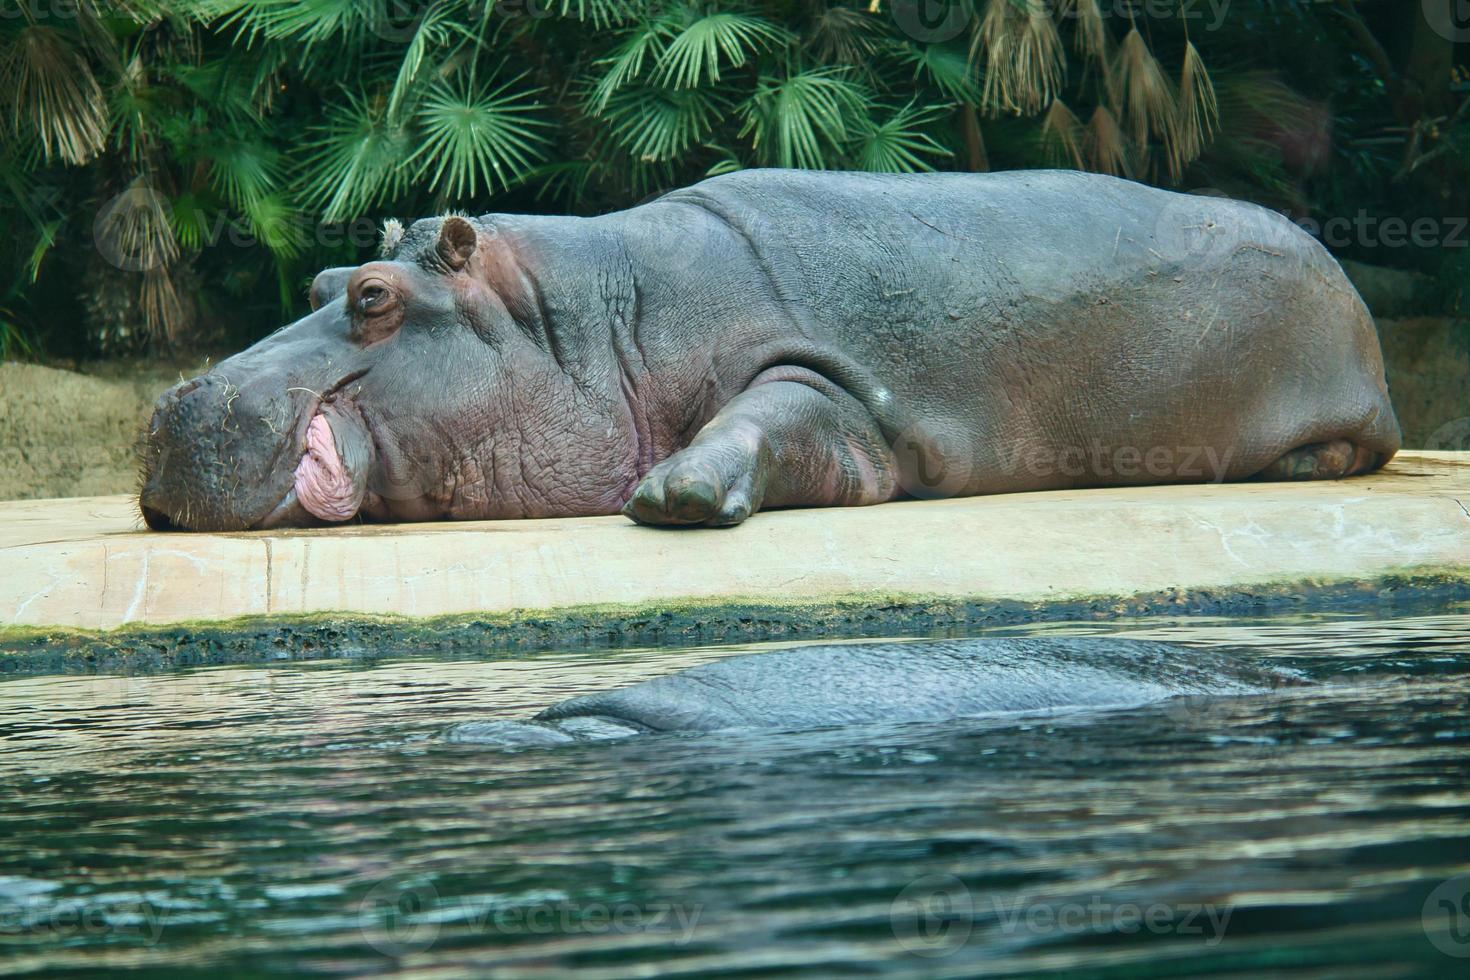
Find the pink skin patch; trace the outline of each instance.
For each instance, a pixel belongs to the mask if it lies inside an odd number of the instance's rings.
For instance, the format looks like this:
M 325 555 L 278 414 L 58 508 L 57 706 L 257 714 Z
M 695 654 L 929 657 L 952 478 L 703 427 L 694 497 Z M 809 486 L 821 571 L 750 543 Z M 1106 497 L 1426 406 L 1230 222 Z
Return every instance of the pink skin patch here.
M 317 414 L 310 421 L 307 432 L 305 454 L 295 470 L 295 492 L 300 503 L 311 514 L 325 521 L 336 522 L 348 520 L 357 513 L 360 501 L 353 479 L 346 469 L 336 446 L 329 424 L 321 414 Z

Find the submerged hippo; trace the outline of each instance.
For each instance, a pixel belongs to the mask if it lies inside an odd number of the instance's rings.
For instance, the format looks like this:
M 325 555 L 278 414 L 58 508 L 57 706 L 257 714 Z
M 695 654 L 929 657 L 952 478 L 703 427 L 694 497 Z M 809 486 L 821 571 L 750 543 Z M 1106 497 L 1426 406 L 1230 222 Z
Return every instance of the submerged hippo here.
M 661 732 L 702 732 L 732 729 L 795 730 L 868 723 L 931 722 L 986 715 L 1073 708 L 1126 708 L 1181 696 L 1249 695 L 1303 682 L 1294 676 L 1242 666 L 1225 657 L 1167 643 L 1103 638 L 1010 638 L 1002 639 L 846 644 L 797 648 L 720 660 L 617 690 L 571 699 L 546 709 L 527 722 L 498 721 L 462 723 L 446 732 L 448 740 L 511 747 L 543 745 Z
M 754 170 L 714 178 L 627 211 L 592 218 L 498 215 L 428 219 L 386 232 L 382 259 L 319 273 L 309 290 L 312 313 L 160 397 L 144 442 L 141 510 L 150 527 L 226 530 L 337 522 L 626 514 L 642 524 L 735 525 L 762 507 L 871 504 L 896 499 L 1094 486 L 1219 480 L 1333 478 L 1370 471 L 1392 457 L 1400 442 L 1373 323 L 1361 300 L 1327 251 L 1286 219 L 1251 204 L 1167 192 L 1109 177 L 1071 172 L 893 175 Z

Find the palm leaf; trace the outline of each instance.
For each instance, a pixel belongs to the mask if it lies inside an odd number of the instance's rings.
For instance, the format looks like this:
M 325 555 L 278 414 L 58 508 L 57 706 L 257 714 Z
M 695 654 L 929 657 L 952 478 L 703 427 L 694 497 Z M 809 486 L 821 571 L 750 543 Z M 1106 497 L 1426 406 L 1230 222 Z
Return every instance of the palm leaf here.
M 85 56 L 68 34 L 45 24 L 30 23 L 16 31 L 0 53 L 0 86 L 10 93 L 12 129 L 18 134 L 25 128 L 35 134 L 46 160 L 56 156 L 72 164 L 84 164 L 103 149 L 108 126 L 103 94 Z
M 253 238 L 270 250 L 273 255 L 283 259 L 296 258 L 302 254 L 307 243 L 304 239 L 298 214 L 278 195 L 271 194 L 251 201 L 245 212 Z
M 389 194 L 400 192 L 407 184 L 409 172 L 404 163 L 413 149 L 405 131 L 388 123 L 385 112 L 363 97 L 348 93 L 346 104 L 327 109 L 325 124 L 313 131 L 314 138 L 308 139 L 299 190 L 305 203 L 318 207 L 326 221 L 338 221 L 354 218 Z
M 210 146 L 210 176 L 212 185 L 235 207 L 244 211 L 279 187 L 283 178 L 283 169 L 278 155 L 274 148 L 263 142 L 236 139 L 217 142 Z
M 1132 176 L 1132 169 L 1128 142 L 1116 118 L 1106 106 L 1097 106 L 1083 136 L 1083 153 L 1090 170 L 1117 176 Z
M 630 84 L 642 74 L 645 65 L 659 61 L 667 49 L 669 30 L 664 21 L 647 21 L 635 26 L 611 54 L 595 63 L 605 70 L 592 86 L 587 101 L 592 114 L 598 114 L 607 107 L 613 95 Z
M 1084 129 L 1079 119 L 1060 99 L 1055 99 L 1044 117 L 1042 127 L 1042 144 L 1048 158 L 1053 165 L 1064 165 L 1079 170 L 1084 169 L 1083 148 L 1085 137 Z
M 1124 121 L 1133 140 L 1135 150 L 1141 155 L 1146 150 L 1150 135 L 1160 138 L 1173 156 L 1177 133 L 1178 107 L 1172 85 L 1136 27 L 1129 32 L 1116 56 L 1114 71 L 1121 92 Z
M 859 168 L 866 171 L 895 173 L 924 172 L 934 170 L 924 156 L 948 156 L 953 155 L 921 128 L 932 122 L 951 106 L 931 106 L 919 109 L 911 102 L 879 123 L 864 115 L 859 117 L 856 124 L 857 135 L 853 142 L 853 157 Z
M 442 49 L 448 46 L 451 30 L 449 20 L 451 8 L 443 3 L 432 6 L 417 23 L 413 36 L 404 53 L 389 99 L 387 110 L 390 119 L 399 119 L 399 113 L 418 79 L 426 57 L 430 50 Z
M 708 13 L 674 34 L 656 64 L 653 77 L 657 83 L 682 88 L 694 88 L 703 79 L 712 84 L 720 80 L 720 63 L 722 59 L 731 67 L 743 66 L 749 57 L 761 51 L 790 42 L 794 38 L 788 31 L 758 17 L 730 12 Z
M 950 46 L 935 44 L 909 44 L 903 46 L 899 56 L 907 63 L 913 66 L 915 79 L 922 77 L 926 78 L 948 97 L 966 105 L 977 106 L 981 100 L 981 94 L 972 63 L 962 51 Z
M 986 67 L 982 98 L 985 107 L 993 114 L 1002 111 L 1019 115 L 1035 114 L 1048 105 L 1061 88 L 1065 71 L 1065 51 L 1047 6 L 1042 0 L 991 0 L 972 42 L 971 59 L 983 52 Z
M 643 13 L 650 5 L 644 0 L 561 0 L 559 7 L 561 15 L 590 24 L 597 29 L 604 29 L 634 19 Z
M 1187 42 L 1181 75 L 1179 107 L 1181 115 L 1179 127 L 1178 158 L 1172 162 L 1176 175 L 1191 161 L 1197 158 L 1212 138 L 1219 122 L 1219 105 L 1213 82 L 1193 42 Z
M 716 125 L 726 117 L 731 104 L 718 90 L 646 88 L 623 91 L 615 96 L 601 117 L 608 123 L 610 136 L 636 161 L 649 164 L 668 162 L 681 156 L 690 148 L 706 140 Z
M 335 38 L 356 42 L 378 24 L 384 13 L 382 4 L 363 0 L 207 0 L 201 9 L 219 20 L 222 27 L 235 27 L 239 33 L 253 41 L 263 39 L 278 41 L 292 39 L 310 47 L 320 42 Z
M 211 216 L 217 212 L 198 195 L 186 192 L 174 199 L 168 216 L 174 236 L 181 247 L 188 250 L 197 251 L 209 244 L 211 233 Z
M 423 144 L 408 163 L 419 163 L 419 175 L 429 174 L 430 183 L 451 198 L 474 197 L 482 186 L 487 193 L 520 182 L 544 154 L 545 137 L 537 130 L 549 125 L 535 115 L 542 107 L 535 97 L 535 90 L 515 91 L 516 78 L 495 87 L 477 87 L 471 76 L 457 85 L 450 81 L 435 84 L 416 117 L 423 131 Z
M 850 119 L 863 113 L 868 100 L 866 92 L 847 78 L 844 70 L 828 67 L 795 72 L 784 77 L 762 76 L 754 95 L 742 105 L 740 112 L 746 121 L 740 135 L 751 137 L 753 148 L 760 157 L 782 167 L 826 169 L 834 162 L 848 135 Z
M 873 15 L 847 6 L 829 6 L 819 11 L 813 19 L 807 42 L 809 49 L 816 58 L 825 63 L 837 62 L 855 66 L 862 66 L 878 52 L 882 21 Z

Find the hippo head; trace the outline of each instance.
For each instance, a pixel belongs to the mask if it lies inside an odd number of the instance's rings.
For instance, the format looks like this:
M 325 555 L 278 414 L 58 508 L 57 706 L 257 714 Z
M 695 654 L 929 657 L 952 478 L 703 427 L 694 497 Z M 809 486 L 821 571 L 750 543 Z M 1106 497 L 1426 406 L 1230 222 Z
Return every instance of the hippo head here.
M 140 509 L 152 529 L 227 530 L 315 525 L 352 519 L 425 520 L 443 517 L 508 517 L 617 512 L 623 493 L 604 476 L 621 464 L 615 429 L 598 398 L 578 400 L 549 337 L 534 284 L 521 268 L 514 247 L 485 222 L 455 216 L 416 222 L 406 233 L 391 225 L 381 260 L 321 272 L 310 286 L 310 313 L 198 377 L 181 383 L 160 396 L 140 448 Z M 581 462 L 581 479 L 532 462 L 548 459 L 547 444 Z M 568 420 L 567 406 L 581 404 L 584 417 Z M 597 486 L 584 477 L 600 469 L 605 479 Z

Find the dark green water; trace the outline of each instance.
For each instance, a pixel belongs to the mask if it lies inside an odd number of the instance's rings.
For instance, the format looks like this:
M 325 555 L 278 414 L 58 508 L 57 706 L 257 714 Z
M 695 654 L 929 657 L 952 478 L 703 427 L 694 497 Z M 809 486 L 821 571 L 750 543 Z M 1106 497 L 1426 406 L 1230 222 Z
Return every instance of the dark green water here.
M 1253 698 L 1179 701 L 1124 712 L 785 734 L 670 736 L 508 754 L 435 740 L 451 722 L 526 714 L 555 700 L 700 662 L 731 649 L 542 656 L 512 661 L 395 661 L 202 670 L 161 676 L 21 678 L 0 682 L 0 974 L 116 973 L 216 977 L 253 974 L 467 976 L 754 974 L 966 976 L 1007 974 L 1470 976 L 1470 607 L 1432 617 L 1163 621 L 1045 627 L 1045 631 L 1110 632 L 1239 649 L 1240 656 L 1299 669 L 1330 684 Z

